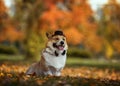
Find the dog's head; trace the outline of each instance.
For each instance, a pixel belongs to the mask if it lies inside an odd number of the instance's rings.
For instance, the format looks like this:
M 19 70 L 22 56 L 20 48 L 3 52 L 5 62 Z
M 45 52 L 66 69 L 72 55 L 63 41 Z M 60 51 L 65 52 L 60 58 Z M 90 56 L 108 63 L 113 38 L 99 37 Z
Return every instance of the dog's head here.
M 58 31 L 60 30 L 56 31 L 52 34 L 53 33 L 46 33 L 46 35 L 48 39 L 47 47 L 48 46 L 49 46 L 55 49 L 55 50 L 64 51 L 62 50 L 67 50 L 68 46 L 67 45 L 66 38 L 62 31 Z

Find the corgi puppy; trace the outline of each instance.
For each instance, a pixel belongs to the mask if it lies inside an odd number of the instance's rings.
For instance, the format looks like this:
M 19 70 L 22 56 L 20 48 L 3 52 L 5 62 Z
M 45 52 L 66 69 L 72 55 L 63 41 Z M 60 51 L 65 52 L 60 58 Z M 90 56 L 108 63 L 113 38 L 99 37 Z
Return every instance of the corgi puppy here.
M 43 49 L 41 56 L 41 60 L 38 62 L 31 65 L 28 69 L 26 73 L 27 75 L 31 75 L 44 76 L 50 75 L 51 76 L 60 76 L 61 74 L 61 72 L 65 65 L 66 61 L 66 55 L 68 47 L 66 40 L 66 38 L 62 31 L 55 31 L 54 34 L 46 33 L 46 35 L 48 39 L 48 41 L 46 45 L 45 49 Z

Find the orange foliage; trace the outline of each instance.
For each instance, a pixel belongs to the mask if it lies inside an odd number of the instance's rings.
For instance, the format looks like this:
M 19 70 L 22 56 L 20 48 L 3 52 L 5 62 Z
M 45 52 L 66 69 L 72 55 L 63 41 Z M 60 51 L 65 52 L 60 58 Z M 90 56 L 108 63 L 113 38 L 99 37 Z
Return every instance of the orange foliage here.
M 60 28 L 64 30 L 67 34 L 66 34 L 68 38 L 68 43 L 71 44 L 76 45 L 80 44 L 81 41 L 84 35 L 86 34 L 87 30 L 89 30 L 88 33 L 89 35 L 97 33 L 96 32 L 96 24 L 92 22 L 89 21 L 89 18 L 91 18 L 93 14 L 93 11 L 91 9 L 89 4 L 84 0 L 73 0 L 67 1 L 70 3 L 67 5 L 64 4 L 66 3 L 62 0 L 58 0 L 58 1 L 53 0 L 47 1 L 45 0 L 45 2 L 49 8 L 44 12 L 43 13 L 40 17 L 40 20 L 42 20 L 42 24 L 39 25 L 41 25 L 40 28 L 46 30 L 50 30 L 48 29 L 54 30 Z M 65 7 L 63 7 L 69 10 L 65 10 L 61 9 L 57 6 L 58 3 L 62 3 Z M 72 35 L 68 33 L 72 33 L 70 32 L 74 33 L 74 36 L 70 36 Z M 80 32 L 79 28 L 80 29 L 84 29 L 84 31 Z M 90 31 L 91 29 L 91 33 Z M 94 36 L 96 36 L 95 34 Z M 73 41 L 74 39 L 74 43 Z M 92 34 L 89 34 L 90 33 Z
M 83 40 L 83 36 L 76 28 L 72 27 L 74 28 L 71 28 L 64 30 L 65 34 L 67 38 L 68 43 L 71 44 L 76 45 L 81 44 L 79 43 Z
M 4 27 L 4 31 L 0 32 L 0 41 L 10 40 L 8 41 L 12 42 L 19 40 L 22 40 L 23 38 L 23 33 L 22 33 L 18 31 L 12 26 L 9 26 L 5 28 Z
M 9 26 L 8 29 L 7 28 L 5 35 L 6 33 L 6 39 L 8 39 L 12 42 L 16 41 L 17 40 L 21 40 L 23 37 L 23 33 L 21 33 L 14 28 Z
M 5 11 L 7 10 L 7 9 L 4 4 L 3 1 L 4 0 L 0 0 L 0 14 Z
M 19 31 L 16 30 L 15 25 L 12 24 L 12 22 L 9 17 L 7 13 L 7 9 L 5 5 L 4 4 L 3 0 L 0 0 L 0 41 L 10 40 L 8 41 L 13 42 L 15 42 L 13 41 L 20 40 L 22 37 L 23 39 L 23 34 Z
M 118 52 L 120 53 L 120 41 L 118 40 L 114 40 L 116 41 L 112 41 L 114 42 L 112 43 L 114 47 L 117 51 Z
M 102 49 L 102 42 L 103 40 L 99 37 L 94 35 L 94 34 L 90 34 L 92 35 L 89 35 L 83 38 L 85 38 L 84 41 L 85 39 L 84 43 L 87 48 L 88 49 L 89 49 L 95 52 L 96 53 L 100 52 Z
M 41 19 L 43 20 L 44 24 L 42 26 L 43 28 L 41 29 L 53 29 L 54 30 L 59 28 L 59 26 L 64 28 L 67 24 L 68 25 L 71 20 L 70 17 L 72 16 L 70 14 L 61 10 L 59 10 L 55 7 L 50 10 L 44 12 L 40 18 Z M 45 26 L 48 25 L 48 28 L 44 28 L 44 26 Z

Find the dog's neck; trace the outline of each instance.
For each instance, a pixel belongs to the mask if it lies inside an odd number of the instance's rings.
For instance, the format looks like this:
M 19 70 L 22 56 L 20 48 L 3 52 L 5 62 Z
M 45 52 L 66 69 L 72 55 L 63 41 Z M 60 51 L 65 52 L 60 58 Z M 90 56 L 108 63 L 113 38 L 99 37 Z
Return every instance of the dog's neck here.
M 63 52 L 57 52 L 55 49 L 55 53 L 54 51 L 56 57 L 60 55 L 65 55 L 66 54 L 66 50 L 61 51 Z

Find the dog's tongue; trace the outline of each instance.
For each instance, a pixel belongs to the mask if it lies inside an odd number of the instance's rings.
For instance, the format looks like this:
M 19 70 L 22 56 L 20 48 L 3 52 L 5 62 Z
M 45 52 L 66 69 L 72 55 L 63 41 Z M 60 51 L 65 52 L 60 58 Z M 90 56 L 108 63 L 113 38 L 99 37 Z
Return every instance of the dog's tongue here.
M 60 50 L 63 50 L 65 48 L 62 46 L 58 46 L 59 51 Z

